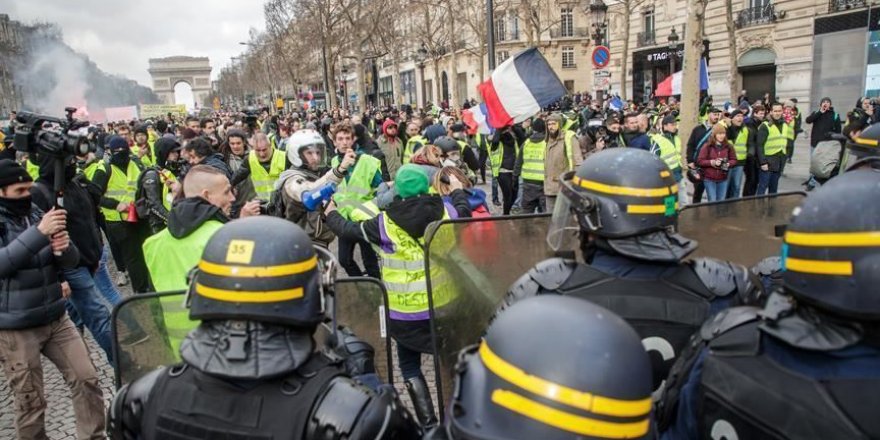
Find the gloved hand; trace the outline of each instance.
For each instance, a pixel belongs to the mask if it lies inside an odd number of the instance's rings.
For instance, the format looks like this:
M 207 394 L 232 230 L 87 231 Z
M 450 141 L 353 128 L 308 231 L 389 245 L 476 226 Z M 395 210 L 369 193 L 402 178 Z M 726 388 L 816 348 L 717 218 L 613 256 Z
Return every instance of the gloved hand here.
M 344 360 L 345 369 L 352 377 L 375 373 L 374 357 L 375 353 L 374 348 L 366 342 L 360 339 L 348 328 L 340 325 L 336 335 L 328 338 L 327 343 L 330 349 L 331 349 Z

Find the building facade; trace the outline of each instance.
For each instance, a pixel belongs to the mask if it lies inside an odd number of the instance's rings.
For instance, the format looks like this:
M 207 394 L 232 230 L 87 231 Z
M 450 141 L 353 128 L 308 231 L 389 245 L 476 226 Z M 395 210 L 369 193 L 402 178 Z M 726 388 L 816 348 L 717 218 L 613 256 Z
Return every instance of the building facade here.
M 10 19 L 8 15 L 4 14 L 0 14 L 0 117 L 5 117 L 11 111 L 21 107 L 23 98 L 21 88 L 14 83 L 14 68 L 15 64 L 14 60 L 18 58 L 22 52 L 22 42 L 21 23 Z

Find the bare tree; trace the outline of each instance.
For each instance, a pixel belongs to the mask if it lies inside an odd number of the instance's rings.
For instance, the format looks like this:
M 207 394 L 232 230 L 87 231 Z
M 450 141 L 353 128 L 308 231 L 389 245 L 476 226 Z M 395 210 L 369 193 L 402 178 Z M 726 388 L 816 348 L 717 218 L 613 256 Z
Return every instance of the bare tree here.
M 519 14 L 521 21 L 525 23 L 525 31 L 527 42 L 527 46 L 534 46 L 538 47 L 542 46 L 542 34 L 562 22 L 561 15 L 553 16 L 546 13 L 549 11 L 557 11 L 559 3 L 555 0 L 521 0 L 519 6 Z
M 345 6 L 340 0 L 293 0 L 294 4 L 294 14 L 302 19 L 302 23 L 309 23 L 307 28 L 311 39 L 317 34 L 319 47 L 323 60 L 322 64 L 326 63 L 328 69 L 325 86 L 331 107 L 338 105 L 335 94 L 336 63 L 342 48 L 343 36 L 342 23 L 343 19 L 342 10 Z
M 724 0 L 726 16 L 726 25 L 728 37 L 729 62 L 728 81 L 730 89 L 730 100 L 734 101 L 740 92 L 737 65 L 737 59 L 738 51 L 736 39 L 736 30 L 733 13 L 732 0 Z
M 393 69 L 392 90 L 396 106 L 404 103 L 401 83 L 400 66 L 405 60 L 407 53 L 412 52 L 413 48 L 408 44 L 410 36 L 403 20 L 395 14 L 379 14 L 379 21 L 374 34 L 374 43 L 380 51 L 386 53 L 392 62 Z M 404 0 L 383 0 L 383 9 L 395 11 L 404 10 L 408 3 Z
M 627 100 L 627 87 L 629 51 L 629 42 L 631 26 L 631 18 L 638 8 L 645 4 L 647 0 L 620 0 L 619 4 L 619 8 L 613 8 L 609 9 L 609 14 L 616 14 L 621 17 L 622 25 L 622 36 L 621 40 L 622 46 L 620 72 L 620 96 L 623 100 Z

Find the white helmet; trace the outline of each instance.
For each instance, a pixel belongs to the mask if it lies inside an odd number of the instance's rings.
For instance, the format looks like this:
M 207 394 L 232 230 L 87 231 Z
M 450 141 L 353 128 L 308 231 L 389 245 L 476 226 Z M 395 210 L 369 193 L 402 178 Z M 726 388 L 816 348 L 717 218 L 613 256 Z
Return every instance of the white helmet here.
M 302 129 L 293 133 L 289 139 L 286 150 L 289 161 L 295 167 L 303 167 L 303 160 L 302 151 L 307 148 L 318 148 L 322 155 L 322 163 L 326 150 L 326 145 L 322 136 L 316 130 L 308 129 Z

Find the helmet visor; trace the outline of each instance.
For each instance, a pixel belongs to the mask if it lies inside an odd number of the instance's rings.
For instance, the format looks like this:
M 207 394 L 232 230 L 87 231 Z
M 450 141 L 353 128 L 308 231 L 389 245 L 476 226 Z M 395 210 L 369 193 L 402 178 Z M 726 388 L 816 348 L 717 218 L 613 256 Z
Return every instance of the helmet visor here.
M 326 150 L 322 144 L 311 144 L 302 146 L 298 149 L 300 158 L 304 167 L 314 170 L 328 167 L 327 166 Z
M 546 238 L 548 246 L 555 251 L 570 247 L 568 245 L 572 240 L 576 240 L 580 227 L 574 212 L 572 210 L 572 197 L 576 197 L 571 186 L 571 178 L 574 173 L 570 172 L 560 176 L 561 189 L 560 194 L 557 198 Z

